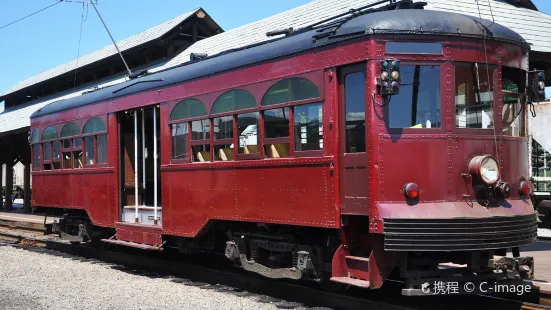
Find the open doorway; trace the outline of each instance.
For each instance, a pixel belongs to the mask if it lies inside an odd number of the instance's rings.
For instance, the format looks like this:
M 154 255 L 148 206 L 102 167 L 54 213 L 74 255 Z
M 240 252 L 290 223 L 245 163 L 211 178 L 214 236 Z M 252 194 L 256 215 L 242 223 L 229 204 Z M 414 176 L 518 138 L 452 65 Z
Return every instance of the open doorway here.
M 121 192 L 122 222 L 134 222 L 144 224 L 161 225 L 162 203 L 160 191 L 161 186 L 160 179 L 160 131 L 159 106 L 153 106 L 134 110 L 123 111 L 119 114 L 120 142 Z

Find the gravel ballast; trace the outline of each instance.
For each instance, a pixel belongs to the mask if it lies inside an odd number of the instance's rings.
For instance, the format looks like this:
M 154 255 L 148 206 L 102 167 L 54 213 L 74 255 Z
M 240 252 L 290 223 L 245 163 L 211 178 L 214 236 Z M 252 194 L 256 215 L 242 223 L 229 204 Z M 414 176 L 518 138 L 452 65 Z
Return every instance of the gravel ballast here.
M 122 271 L 94 260 L 80 261 L 69 255 L 61 256 L 50 250 L 43 253 L 10 246 L 0 246 L 0 309 L 7 309 L 194 309 L 278 309 L 275 304 L 257 302 L 258 296 L 241 297 L 229 292 L 221 292 L 182 283 L 174 282 L 174 279 L 132 274 L 127 271 Z M 296 309 L 306 309 L 302 307 Z

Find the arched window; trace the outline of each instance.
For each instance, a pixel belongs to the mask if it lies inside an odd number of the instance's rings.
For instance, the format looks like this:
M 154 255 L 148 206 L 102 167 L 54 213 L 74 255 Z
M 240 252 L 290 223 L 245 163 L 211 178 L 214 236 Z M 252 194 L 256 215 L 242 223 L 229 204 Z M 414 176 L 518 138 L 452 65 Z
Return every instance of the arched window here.
M 173 109 L 170 116 L 170 120 L 173 121 L 178 120 L 198 117 L 207 115 L 207 111 L 205 105 L 199 100 L 192 98 L 186 99 L 178 103 Z
M 32 130 L 31 138 L 30 142 L 33 143 L 39 142 L 38 130 L 37 129 L 33 129 L 35 130 Z
M 61 137 L 67 137 L 76 136 L 80 135 L 80 130 L 79 126 L 75 123 L 74 122 L 70 122 L 66 124 L 65 124 L 62 129 L 61 132 Z
M 62 138 L 62 166 L 64 169 L 77 168 L 82 168 L 82 138 L 78 136 L 80 136 L 80 129 L 79 125 L 74 122 L 67 122 L 62 128 L 60 137 Z
M 49 170 L 59 168 L 60 150 L 60 145 L 58 140 L 54 141 L 49 141 L 59 138 L 57 130 L 55 126 L 50 126 L 45 129 L 42 134 L 41 140 L 46 142 L 42 143 L 43 151 L 43 170 Z
M 238 154 L 242 154 L 243 158 L 247 157 L 250 159 L 260 158 L 259 153 L 259 141 L 258 130 L 259 112 L 250 112 L 237 115 L 237 124 L 238 134 L 237 138 L 239 147 Z M 221 161 L 233 160 L 235 158 L 234 145 L 234 116 L 224 116 L 213 119 L 214 135 L 215 142 L 213 143 L 214 153 L 214 160 Z M 211 112 L 213 114 L 225 113 L 253 108 L 257 108 L 257 102 L 253 95 L 247 91 L 236 89 L 230 90 L 220 95 L 214 103 Z
M 294 153 L 291 149 L 290 130 L 291 125 L 289 115 L 294 112 L 294 141 L 295 151 L 320 151 L 323 146 L 322 113 L 322 102 L 314 102 L 316 103 L 303 104 L 290 107 L 282 107 L 263 111 L 264 129 L 264 151 L 266 157 L 271 158 L 289 157 Z M 320 98 L 320 92 L 314 83 L 304 78 L 294 77 L 279 81 L 270 87 L 263 97 L 261 104 L 263 107 L 294 102 L 299 102 L 305 100 Z
M 58 138 L 58 135 L 57 130 L 55 127 L 51 126 L 49 127 L 48 127 L 43 131 L 41 141 L 50 140 Z
M 93 166 L 97 164 L 107 164 L 107 136 L 105 123 L 98 117 L 95 117 L 88 120 L 83 127 L 84 145 L 85 154 L 84 158 L 86 166 Z
M 83 129 L 83 135 L 93 133 L 100 132 L 104 132 L 106 131 L 106 127 L 104 123 L 101 119 L 100 119 L 96 117 L 89 119 L 86 123 Z
M 191 132 L 191 145 L 193 157 L 193 161 L 210 161 L 210 123 L 209 119 L 202 119 L 189 122 L 172 124 L 172 158 L 176 160 L 185 159 L 189 159 L 188 144 L 188 133 Z M 176 104 L 171 113 L 170 120 L 173 121 L 184 120 L 208 115 L 207 109 L 202 101 L 194 98 L 187 98 Z
M 320 93 L 317 87 L 310 81 L 304 78 L 288 78 L 278 82 L 269 88 L 262 100 L 262 106 L 266 106 L 290 102 L 316 98 L 320 97 Z
M 216 114 L 229 112 L 252 108 L 258 107 L 256 101 L 253 95 L 247 91 L 238 89 L 228 91 L 219 96 L 214 103 L 211 112 L 212 114 Z

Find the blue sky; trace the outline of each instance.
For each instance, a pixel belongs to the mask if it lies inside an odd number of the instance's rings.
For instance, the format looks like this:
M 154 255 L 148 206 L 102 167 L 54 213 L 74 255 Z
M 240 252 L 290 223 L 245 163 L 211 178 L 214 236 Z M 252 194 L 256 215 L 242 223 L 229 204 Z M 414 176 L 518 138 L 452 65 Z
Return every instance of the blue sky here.
M 65 0 L 65 1 L 31 17 L 0 30 L 0 94 L 18 82 L 76 58 L 77 54 L 82 7 L 76 0 Z M 120 40 L 201 6 L 226 30 L 284 11 L 311 1 L 312 0 L 285 0 L 269 1 L 247 0 L 234 1 L 220 0 L 197 0 L 193 1 L 175 0 L 98 0 L 98 7 L 115 39 Z M 96 14 L 90 5 L 86 20 L 83 25 L 80 56 L 112 43 Z M 57 0 L 0 0 L 0 27 L 14 20 L 57 2 Z M 551 0 L 533 0 L 540 10 L 546 13 L 551 14 Z
M 83 0 L 66 0 L 66 1 L 17 23 L 0 30 L 0 94 L 18 82 L 76 58 L 78 47 L 82 5 L 75 2 Z M 311 1 L 312 0 L 285 0 L 269 1 L 247 0 L 231 1 L 221 0 L 98 0 L 98 8 L 114 38 L 118 41 L 201 6 L 225 31 L 284 11 Z M 90 5 L 87 18 L 83 24 L 80 56 L 111 44 L 110 39 L 93 8 Z M 57 0 L 0 0 L 0 27 L 12 21 L 57 2 Z

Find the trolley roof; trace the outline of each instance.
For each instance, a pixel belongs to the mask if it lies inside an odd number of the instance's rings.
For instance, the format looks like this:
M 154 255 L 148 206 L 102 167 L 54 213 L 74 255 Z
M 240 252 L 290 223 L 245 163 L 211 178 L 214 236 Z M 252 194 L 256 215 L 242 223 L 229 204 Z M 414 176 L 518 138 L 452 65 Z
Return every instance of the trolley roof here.
M 390 34 L 429 35 L 441 35 L 446 36 L 486 38 L 492 40 L 499 40 L 529 48 L 525 40 L 513 30 L 491 21 L 456 13 L 418 9 L 383 10 L 379 8 L 362 11 L 357 11 L 339 19 L 331 21 L 327 21 L 323 24 L 304 28 L 284 37 L 237 49 L 224 52 L 207 58 L 132 79 L 123 83 L 107 87 L 86 93 L 81 96 L 57 101 L 49 104 L 33 113 L 31 118 L 37 117 L 108 100 L 136 93 L 167 86 L 186 81 L 293 54 L 334 43 L 340 41 L 366 35 Z

